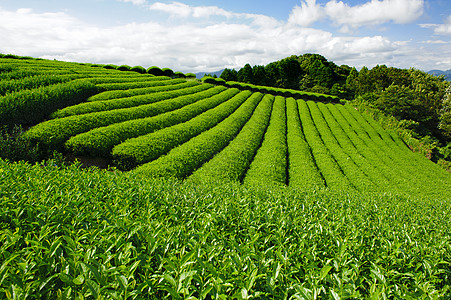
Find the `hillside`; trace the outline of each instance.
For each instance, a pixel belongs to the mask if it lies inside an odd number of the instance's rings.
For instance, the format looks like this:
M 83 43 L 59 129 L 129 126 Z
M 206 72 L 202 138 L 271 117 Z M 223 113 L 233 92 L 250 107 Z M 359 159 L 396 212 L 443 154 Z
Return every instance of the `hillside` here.
M 403 69 L 378 65 L 370 69 L 362 67 L 359 71 L 355 68 L 345 65 L 338 66 L 321 55 L 308 53 L 299 56 L 293 55 L 278 61 L 272 62 L 264 66 L 258 65 L 252 67 L 248 64 L 238 70 L 225 69 L 220 77 L 226 81 L 236 81 L 249 84 L 270 86 L 276 88 L 286 88 L 308 92 L 328 94 L 352 101 L 354 105 L 372 111 L 372 115 L 378 118 L 383 123 L 384 127 L 395 130 L 405 138 L 411 148 L 424 153 L 432 160 L 451 169 L 451 93 L 450 82 L 444 79 L 413 68 Z
M 450 223 L 451 175 L 419 153 L 413 153 L 396 132 L 384 129 L 361 108 L 328 95 L 229 82 L 212 81 L 202 82 L 176 73 L 150 74 L 156 68 L 101 66 L 13 57 L 0 59 L 0 122 L 5 128 L 0 140 L 0 258 L 0 298 L 43 299 L 64 299 L 82 297 L 89 299 L 216 299 L 363 298 L 445 298 L 450 295 L 449 276 L 451 245 Z M 105 162 L 114 168 L 103 170 L 95 168 L 83 169 L 79 163 L 65 165 L 64 157 Z M 26 132 L 13 135 L 15 125 L 22 125 Z M 36 163 L 8 161 L 25 158 Z

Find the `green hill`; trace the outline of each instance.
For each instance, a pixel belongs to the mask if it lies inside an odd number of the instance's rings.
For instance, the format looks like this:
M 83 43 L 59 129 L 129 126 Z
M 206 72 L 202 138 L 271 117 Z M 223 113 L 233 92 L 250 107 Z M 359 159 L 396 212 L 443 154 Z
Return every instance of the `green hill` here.
M 36 164 L 8 161 L 5 150 L 0 161 L 0 298 L 41 299 L 45 298 L 132 299 L 190 298 L 195 299 L 260 298 L 264 299 L 299 298 L 445 298 L 450 295 L 449 277 L 451 241 L 450 228 L 451 175 L 419 153 L 413 153 L 395 132 L 385 130 L 367 114 L 348 103 L 337 103 L 334 97 L 247 85 L 213 84 L 185 78 L 173 72 L 154 75 L 155 67 L 149 69 L 91 65 L 13 57 L 0 59 L 0 123 L 10 128 L 19 124 L 28 129 L 15 139 L 16 147 L 25 144 L 42 157 L 58 152 L 71 157 L 100 159 L 119 169 L 84 169 L 78 164 L 63 166 L 56 155 Z M 5 135 L 0 142 L 2 146 L 12 141 Z

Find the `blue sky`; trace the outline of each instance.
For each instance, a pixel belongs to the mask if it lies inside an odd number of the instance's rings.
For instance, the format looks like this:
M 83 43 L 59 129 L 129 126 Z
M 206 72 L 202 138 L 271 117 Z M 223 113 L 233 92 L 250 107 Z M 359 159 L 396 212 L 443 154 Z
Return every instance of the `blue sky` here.
M 159 1 L 145 0 L 0 0 L 0 53 L 8 53 L 68 61 L 135 65 L 169 67 L 176 71 L 189 72 L 211 72 L 226 68 L 239 68 L 248 62 L 252 65 L 265 64 L 295 54 L 318 53 L 339 65 L 345 64 L 359 68 L 363 66 L 372 67 L 378 64 L 403 68 L 414 67 L 426 71 L 434 69 L 451 70 L 451 0 L 281 0 L 277 1 L 197 0 Z

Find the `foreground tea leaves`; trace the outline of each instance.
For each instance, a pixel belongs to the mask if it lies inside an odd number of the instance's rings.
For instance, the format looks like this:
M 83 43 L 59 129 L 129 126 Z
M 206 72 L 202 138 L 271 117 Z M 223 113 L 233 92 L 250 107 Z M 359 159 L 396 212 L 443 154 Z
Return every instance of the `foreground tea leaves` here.
M 42 164 L 11 163 L 0 161 L 0 299 L 395 299 L 446 299 L 451 293 L 451 227 L 449 198 L 417 198 L 394 194 L 343 193 L 324 190 L 300 191 L 288 188 L 259 188 L 230 183 L 222 185 L 197 185 L 172 180 L 142 179 L 130 173 L 81 168 L 77 165 L 57 168 L 48 163 Z

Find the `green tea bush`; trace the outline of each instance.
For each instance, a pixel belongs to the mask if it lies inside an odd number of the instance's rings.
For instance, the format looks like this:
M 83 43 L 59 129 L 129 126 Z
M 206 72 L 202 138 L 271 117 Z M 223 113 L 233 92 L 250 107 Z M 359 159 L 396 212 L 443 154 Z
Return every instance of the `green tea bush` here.
M 241 129 L 251 116 L 255 108 L 263 97 L 262 93 L 254 93 L 236 111 L 223 121 L 211 129 L 200 134 L 191 139 L 187 142 L 173 149 L 166 155 L 146 164 L 140 166 L 133 171 L 145 177 L 168 177 L 185 178 L 220 151 L 238 134 Z
M 345 175 L 331 153 L 331 149 L 326 147 L 317 128 L 308 105 L 304 100 L 298 100 L 299 113 L 302 126 L 306 141 L 310 147 L 315 162 L 325 181 L 326 186 L 332 189 L 343 190 L 351 190 L 354 188 Z
M 16 92 L 21 90 L 32 89 L 59 83 L 64 83 L 78 78 L 79 79 L 83 77 L 79 75 L 74 74 L 66 75 L 55 75 L 46 73 L 48 74 L 32 76 L 19 79 L 3 80 L 0 81 L 0 96 L 3 96 L 8 93 Z
M 249 120 L 238 134 L 225 148 L 192 174 L 188 179 L 197 182 L 203 182 L 242 181 L 246 172 L 262 142 L 263 137 L 269 123 L 272 108 L 274 100 L 274 96 L 270 95 L 265 95 L 253 113 Z
M 104 65 L 103 68 L 106 69 L 112 69 L 116 70 L 118 67 L 117 65 L 109 64 L 108 65 Z
M 172 69 L 168 68 L 163 68 L 162 71 L 164 76 L 173 77 L 174 75 L 174 71 Z
M 0 97 L 0 124 L 12 125 L 17 124 L 22 124 L 31 125 L 41 121 L 52 113 L 58 109 L 84 101 L 89 97 L 97 93 L 98 89 L 95 85 L 88 81 L 84 80 L 76 80 L 66 83 L 62 83 L 38 88 L 31 90 L 23 90 Z
M 0 298 L 39 299 L 162 299 L 240 299 L 248 297 L 263 299 L 421 299 L 447 299 L 449 294 L 449 275 L 451 240 L 449 233 L 451 208 L 449 194 L 430 199 L 389 193 L 373 194 L 316 190 L 302 191 L 287 188 L 249 187 L 231 183 L 215 186 L 191 185 L 172 180 L 157 180 L 137 177 L 132 174 L 93 169 L 82 170 L 79 165 L 61 166 L 42 164 L 8 163 L 0 159 L 0 257 L 1 265 Z
M 288 167 L 288 183 L 290 187 L 309 190 L 312 189 L 321 189 L 325 188 L 325 182 L 316 162 L 312 152 L 311 146 L 307 141 L 306 137 L 308 125 L 304 123 L 306 120 L 301 121 L 299 114 L 300 107 L 294 98 L 287 98 L 287 135 Z
M 123 98 L 98 101 L 87 102 L 65 108 L 56 112 L 51 115 L 52 118 L 61 118 L 70 116 L 103 111 L 114 110 L 148 104 L 195 93 L 211 88 L 211 85 L 196 85 L 192 86 L 188 85 L 174 90 L 161 89 L 164 91 L 158 91 L 158 89 L 153 93 L 146 93 L 146 94 Z
M 112 90 L 126 90 L 136 88 L 150 87 L 154 86 L 165 85 L 169 85 L 175 83 L 168 77 L 163 76 L 161 77 L 155 77 L 143 78 L 143 80 L 137 80 L 121 82 L 117 82 L 101 84 L 96 85 L 101 89 L 105 91 Z
M 202 112 L 215 106 L 220 102 L 227 100 L 227 95 L 233 93 L 229 91 L 224 92 L 224 88 L 217 87 L 194 94 L 179 97 L 173 101 L 173 104 L 167 104 L 168 106 L 183 103 L 187 105 L 178 109 L 147 118 L 141 118 L 117 123 L 107 126 L 96 128 L 84 133 L 75 136 L 69 139 L 65 145 L 68 150 L 73 153 L 79 155 L 85 155 L 109 157 L 113 147 L 129 139 L 144 135 L 159 129 L 187 121 Z
M 113 148 L 113 156 L 115 164 L 118 168 L 125 170 L 130 170 L 139 165 L 153 160 L 168 152 L 177 146 L 182 144 L 192 138 L 213 127 L 230 115 L 249 97 L 251 93 L 246 91 L 239 93 L 238 89 L 228 89 L 206 101 L 199 102 L 198 105 L 203 108 L 207 104 L 213 103 L 218 106 L 213 108 L 209 105 L 211 109 L 200 114 L 183 123 L 180 123 L 174 126 L 168 127 L 149 134 L 130 139 L 119 145 Z M 220 106 L 216 104 L 223 102 Z M 186 109 L 193 110 L 187 106 Z M 182 116 L 187 115 L 184 112 Z M 178 115 L 176 119 L 181 118 Z M 181 114 L 183 109 L 180 109 Z
M 141 74 L 145 74 L 147 73 L 146 69 L 141 66 L 135 66 L 131 68 L 130 67 L 130 71 L 133 71 Z
M 119 109 L 95 112 L 50 120 L 41 123 L 29 129 L 25 135 L 45 148 L 61 150 L 66 140 L 73 136 L 90 130 L 95 128 L 135 119 L 149 117 L 177 109 L 182 107 L 193 101 L 199 100 L 194 97 L 183 97 L 184 101 L 179 101 L 181 97 L 178 97 L 144 105 Z M 204 91 L 214 87 L 211 85 L 199 85 Z M 162 95 L 163 98 L 168 96 Z
M 241 90 L 247 89 L 253 92 L 258 92 L 271 94 L 275 96 L 292 97 L 296 99 L 301 99 L 337 103 L 341 100 L 336 96 L 334 96 L 316 93 L 307 92 L 289 89 L 278 88 L 263 86 L 254 85 L 249 83 L 238 82 L 232 81 L 226 81 L 221 78 L 206 77 L 201 80 L 206 80 L 206 82 L 213 84 L 217 84 L 240 89 Z
M 151 93 L 165 91 L 175 90 L 188 87 L 192 87 L 200 84 L 192 80 L 188 82 L 184 80 L 179 81 L 175 79 L 171 80 L 173 84 L 169 85 L 157 86 L 142 88 L 137 88 L 125 90 L 116 90 L 106 91 L 95 95 L 87 99 L 87 101 L 98 101 L 116 99 L 123 98 Z
M 130 71 L 131 69 L 131 67 L 127 65 L 122 65 L 118 67 L 117 66 L 117 70 L 122 71 Z
M 158 67 L 154 66 L 147 68 L 147 73 L 150 74 L 157 76 L 163 76 L 164 74 L 164 72 Z
M 374 191 L 375 187 L 374 183 L 369 179 L 364 170 L 360 169 L 350 152 L 346 152 L 343 147 L 337 140 L 337 137 L 333 135 L 322 113 L 318 108 L 317 103 L 311 101 L 307 102 L 312 118 L 326 148 L 329 149 L 332 158 L 352 185 L 359 190 Z
M 256 184 L 260 185 L 263 181 L 267 184 L 285 185 L 287 182 L 287 142 L 286 135 L 287 131 L 286 108 L 286 101 L 283 97 L 277 96 L 274 102 L 269 125 L 265 134 L 263 142 L 261 146 L 258 150 L 248 170 L 244 179 L 244 184 Z

